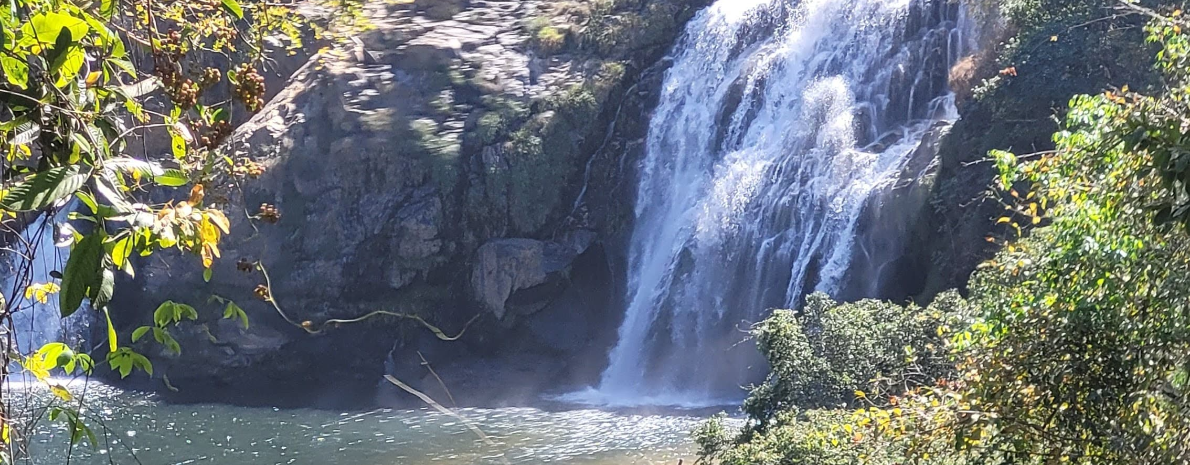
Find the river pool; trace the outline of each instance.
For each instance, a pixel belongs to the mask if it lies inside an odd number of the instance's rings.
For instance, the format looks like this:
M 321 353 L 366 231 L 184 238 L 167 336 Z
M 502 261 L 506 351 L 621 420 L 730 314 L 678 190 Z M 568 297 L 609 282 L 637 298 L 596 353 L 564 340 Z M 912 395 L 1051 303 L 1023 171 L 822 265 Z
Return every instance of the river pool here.
M 93 382 L 86 387 L 86 414 L 97 435 L 98 446 L 81 445 L 72 450 L 70 464 L 87 465 L 141 463 L 147 465 L 198 464 L 252 465 L 263 464 L 357 465 L 436 464 L 677 464 L 680 459 L 693 464 L 693 445 L 688 434 L 704 416 L 676 411 L 661 413 L 618 412 L 582 408 L 541 410 L 537 408 L 459 409 L 455 411 L 462 419 L 427 408 L 410 410 L 380 409 L 368 411 L 342 412 L 308 409 L 251 408 L 222 405 L 179 405 L 160 402 L 153 395 L 125 391 Z M 32 427 L 31 459 L 19 462 L 40 465 L 66 464 L 66 425 L 42 419 Z M 25 392 L 6 392 L 6 399 L 25 397 L 43 402 L 49 397 L 44 388 L 25 388 Z M 72 385 L 71 390 L 80 394 L 81 385 Z

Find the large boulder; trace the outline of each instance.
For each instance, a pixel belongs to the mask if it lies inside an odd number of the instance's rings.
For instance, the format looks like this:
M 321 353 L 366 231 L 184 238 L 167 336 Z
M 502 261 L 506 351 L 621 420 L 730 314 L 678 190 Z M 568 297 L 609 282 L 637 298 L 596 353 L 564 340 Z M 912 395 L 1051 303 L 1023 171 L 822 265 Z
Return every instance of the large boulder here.
M 543 242 L 530 239 L 504 239 L 489 242 L 479 249 L 471 278 L 472 289 L 478 302 L 488 311 L 492 312 L 498 319 L 503 319 L 506 311 L 505 304 L 514 291 L 531 288 L 546 282 L 547 274 L 544 265 L 545 246 Z
M 491 313 L 499 320 L 510 320 L 507 304 L 514 293 L 566 279 L 566 274 L 574 260 L 587 250 L 596 235 L 590 231 L 577 231 L 562 242 L 548 242 L 531 239 L 499 239 L 490 241 L 478 249 L 471 276 L 471 289 L 475 299 L 483 309 Z M 534 313 L 555 297 L 555 293 L 545 292 L 520 304 L 521 314 Z

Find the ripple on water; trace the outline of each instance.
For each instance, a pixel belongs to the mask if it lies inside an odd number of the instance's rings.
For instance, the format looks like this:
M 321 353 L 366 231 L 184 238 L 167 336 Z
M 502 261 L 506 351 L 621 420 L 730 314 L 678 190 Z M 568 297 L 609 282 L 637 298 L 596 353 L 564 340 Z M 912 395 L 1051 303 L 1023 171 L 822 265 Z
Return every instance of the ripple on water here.
M 226 465 L 289 464 L 341 464 L 345 465 L 444 464 L 675 464 L 680 457 L 691 463 L 693 447 L 688 434 L 705 416 L 689 412 L 615 412 L 588 408 L 547 410 L 533 408 L 459 409 L 457 413 L 482 431 L 489 439 L 483 442 L 461 419 L 428 409 L 402 410 L 385 409 L 346 413 L 307 409 L 286 410 L 215 405 L 175 405 L 159 402 L 151 395 L 127 392 L 98 383 L 87 384 L 85 413 L 97 430 L 99 446 L 76 448 L 71 463 L 83 465 L 130 463 L 132 453 L 143 464 L 173 464 L 204 463 Z M 36 465 L 64 464 L 67 428 L 63 425 L 42 421 L 37 423 L 31 444 Z M 29 385 L 15 394 L 32 400 L 31 405 L 51 399 L 47 390 Z

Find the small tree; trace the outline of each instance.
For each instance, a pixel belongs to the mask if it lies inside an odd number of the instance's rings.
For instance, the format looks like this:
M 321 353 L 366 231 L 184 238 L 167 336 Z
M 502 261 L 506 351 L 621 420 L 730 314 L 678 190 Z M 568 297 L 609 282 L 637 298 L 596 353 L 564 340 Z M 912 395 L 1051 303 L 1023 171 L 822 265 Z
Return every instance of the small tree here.
M 13 0 L 0 9 L 0 74 L 0 214 L 6 241 L 20 240 L 17 232 L 40 215 L 51 223 L 61 209 L 71 209 L 68 222 L 56 226 L 62 245 L 71 248 L 65 268 L 52 271 L 49 282 L 33 282 L 34 243 L 17 260 L 10 302 L 0 297 L 0 320 L 10 329 L 2 362 L 6 368 L 15 356 L 26 371 L 50 386 L 59 399 L 48 411 L 51 418 L 68 422 L 72 444 L 95 437 L 81 419 L 73 394 L 49 380 L 53 370 L 83 376 L 104 363 L 126 377 L 136 368 L 152 373 L 150 360 L 127 347 L 112 326 L 108 306 L 119 273 L 135 275 L 134 258 L 173 248 L 197 258 L 209 276 L 231 222 L 224 212 L 235 184 L 260 175 L 263 169 L 249 159 L 235 159 L 217 150 L 231 134 L 237 112 L 255 113 L 264 106 L 264 80 L 260 73 L 269 56 L 268 38 L 281 38 L 289 49 L 301 47 L 302 20 L 286 2 L 219 0 Z M 86 353 L 56 341 L 38 349 L 14 347 L 12 316 L 56 297 L 63 319 L 84 308 L 94 309 L 107 325 L 106 358 L 96 362 Z M 132 341 L 149 334 L 172 350 L 180 350 L 167 328 L 173 323 L 197 317 L 192 306 L 167 302 L 154 315 L 155 326 L 137 330 Z M 9 423 L 16 415 L 2 398 L 0 463 L 9 463 L 21 453 L 21 439 Z M 146 158 L 135 156 L 134 138 L 150 133 L 168 134 L 170 153 Z M 163 202 L 149 191 L 181 188 L 181 198 Z M 245 320 L 242 310 L 229 303 L 224 317 Z M 276 211 L 265 209 L 255 217 L 266 219 Z M 33 241 L 52 240 L 53 235 L 39 235 Z

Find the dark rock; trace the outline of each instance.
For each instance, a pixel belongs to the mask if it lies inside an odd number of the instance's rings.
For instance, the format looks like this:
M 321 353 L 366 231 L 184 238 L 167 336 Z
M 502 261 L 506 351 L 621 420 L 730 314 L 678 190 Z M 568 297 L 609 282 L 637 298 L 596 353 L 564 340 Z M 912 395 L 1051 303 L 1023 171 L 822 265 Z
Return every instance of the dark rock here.
M 234 223 L 210 282 L 204 282 L 201 269 L 185 260 L 147 260 L 139 264 L 137 279 L 117 292 L 118 304 L 137 311 L 121 312 L 115 324 L 126 332 L 146 323 L 159 302 L 169 299 L 198 307 L 202 318 L 177 328 L 182 355 L 165 354 L 151 343 L 138 343 L 178 392 L 164 390 L 175 400 L 333 406 L 370 401 L 388 361 L 390 373 L 416 373 L 413 382 L 425 381 L 419 351 L 450 368 L 476 360 L 498 363 L 519 376 L 542 378 L 521 383 L 538 392 L 564 372 L 589 381 L 614 340 L 616 279 L 608 275 L 620 258 L 604 244 L 620 244 L 631 215 L 630 172 L 616 149 L 641 136 L 662 66 L 654 67 L 699 2 L 667 0 L 653 6 L 627 5 L 636 16 L 664 12 L 666 17 L 645 31 L 650 35 L 609 55 L 575 51 L 546 59 L 533 56 L 524 22 L 541 14 L 540 2 L 419 0 L 410 4 L 370 4 L 365 9 L 373 26 L 354 46 L 366 54 L 321 55 L 313 58 L 265 108 L 237 130 L 227 148 L 267 167 L 224 210 Z M 464 338 L 448 343 L 407 318 L 382 316 L 351 324 L 323 326 L 329 319 L 354 319 L 378 310 L 418 317 L 452 335 L 467 327 Z M 235 270 L 238 259 L 261 262 L 269 272 L 276 307 L 253 296 L 264 276 Z M 589 80 L 602 62 L 628 63 L 628 73 L 592 92 Z M 250 316 L 247 330 L 221 319 L 222 304 L 208 301 L 212 295 L 237 302 Z M 282 214 L 278 224 L 252 224 L 243 218 L 263 203 L 275 204 Z M 164 382 L 142 380 L 143 387 L 162 391 Z M 556 357 L 547 370 L 532 369 L 546 357 Z M 485 114 L 499 115 L 500 125 L 486 126 Z M 495 129 L 479 138 L 479 129 Z

